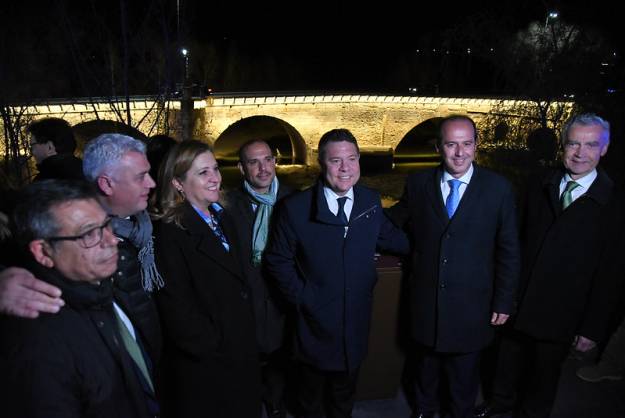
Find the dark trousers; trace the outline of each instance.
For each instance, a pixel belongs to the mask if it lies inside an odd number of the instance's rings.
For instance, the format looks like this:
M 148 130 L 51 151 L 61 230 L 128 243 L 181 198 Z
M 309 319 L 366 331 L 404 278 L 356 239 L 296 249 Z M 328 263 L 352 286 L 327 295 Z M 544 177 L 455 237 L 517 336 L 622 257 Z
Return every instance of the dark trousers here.
M 497 407 L 512 409 L 517 409 L 521 418 L 548 418 L 554 403 L 561 371 L 561 366 L 570 350 L 570 345 L 565 343 L 557 343 L 538 340 L 518 332 L 507 330 L 502 337 L 499 345 L 496 369 L 493 384 L 491 404 Z
M 300 363 L 299 388 L 297 397 L 300 410 L 300 418 L 321 418 L 325 416 L 329 418 L 350 418 L 354 404 L 354 399 L 359 368 L 351 372 L 345 371 L 325 371 L 306 364 Z
M 418 413 L 433 414 L 440 409 L 446 409 L 450 418 L 469 418 L 473 416 L 473 410 L 479 387 L 479 362 L 480 352 L 458 353 L 441 353 L 425 347 L 418 347 L 416 363 L 416 389 Z M 440 401 L 438 395 L 442 376 L 446 377 L 449 393 L 449 403 L 448 407 L 439 408 Z
M 288 356 L 281 350 L 277 350 L 269 354 L 261 353 L 262 396 L 263 402 L 266 406 L 270 410 L 283 408 L 286 376 L 288 366 Z

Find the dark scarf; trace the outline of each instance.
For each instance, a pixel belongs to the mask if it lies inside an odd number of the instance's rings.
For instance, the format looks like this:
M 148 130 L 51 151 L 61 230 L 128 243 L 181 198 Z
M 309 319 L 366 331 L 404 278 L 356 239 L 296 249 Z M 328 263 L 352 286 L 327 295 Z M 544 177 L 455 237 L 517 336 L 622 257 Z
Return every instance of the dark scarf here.
M 142 285 L 145 291 L 151 292 L 164 286 L 164 282 L 156 267 L 154 259 L 154 251 L 152 235 L 152 224 L 148 213 L 144 210 L 129 218 L 112 217 L 112 222 L 113 230 L 115 235 L 131 242 L 139 251 L 138 257 L 141 268 Z

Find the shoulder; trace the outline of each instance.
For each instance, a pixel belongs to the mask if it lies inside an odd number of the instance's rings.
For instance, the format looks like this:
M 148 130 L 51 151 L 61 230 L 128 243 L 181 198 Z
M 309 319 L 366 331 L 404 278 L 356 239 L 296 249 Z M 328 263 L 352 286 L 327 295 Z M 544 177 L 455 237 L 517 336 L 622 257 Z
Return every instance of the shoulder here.
M 494 188 L 500 190 L 512 190 L 512 185 L 510 181 L 502 175 L 495 172 L 489 169 L 480 166 L 476 168 L 474 172 L 475 180 L 490 188 Z
M 381 198 L 380 197 L 380 193 L 376 190 L 370 188 L 360 184 L 354 185 L 354 193 L 355 199 L 362 199 L 367 201 L 371 201 L 375 203 L 379 203 Z

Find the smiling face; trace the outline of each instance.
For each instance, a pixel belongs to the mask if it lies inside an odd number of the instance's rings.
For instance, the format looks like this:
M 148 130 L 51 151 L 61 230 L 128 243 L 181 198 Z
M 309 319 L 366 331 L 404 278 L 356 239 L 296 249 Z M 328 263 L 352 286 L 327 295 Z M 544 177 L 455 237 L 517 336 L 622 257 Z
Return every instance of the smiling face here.
M 446 171 L 455 178 L 461 178 L 468 170 L 475 158 L 476 147 L 475 132 L 474 128 L 470 121 L 462 119 L 458 119 L 445 122 L 441 129 L 441 139 L 437 148 L 442 158 Z
M 360 177 L 359 153 L 356 147 L 353 143 L 344 141 L 338 142 L 329 142 L 325 147 L 325 153 L 321 162 L 323 175 L 326 185 L 334 191 L 338 196 L 343 196 L 356 184 Z
M 599 162 L 600 158 L 607 153 L 609 142 L 607 135 L 600 125 L 583 125 L 574 123 L 569 129 L 566 141 L 563 144 L 563 163 L 572 180 L 576 180 L 583 177 L 595 169 Z
M 96 282 L 109 277 L 114 273 L 117 267 L 118 255 L 117 249 L 118 239 L 113 235 L 110 225 L 102 229 L 102 240 L 96 245 L 90 248 L 86 248 L 77 240 L 71 240 L 57 241 L 52 244 L 45 244 L 45 257 L 44 263 L 50 263 L 47 267 L 53 267 L 68 279 L 76 281 Z M 77 236 L 104 224 L 107 219 L 107 215 L 95 199 L 75 200 L 57 206 L 52 209 L 54 218 L 59 226 L 57 236 Z
M 270 147 L 264 142 L 254 142 L 246 147 L 243 153 L 243 161 L 239 162 L 238 166 L 245 179 L 256 192 L 263 193 L 267 193 L 275 176 L 275 158 L 272 154 Z
M 201 210 L 206 210 L 210 204 L 219 201 L 220 193 L 221 176 L 217 162 L 214 156 L 209 150 L 198 155 L 193 161 L 188 171 L 184 174 L 183 178 L 172 180 L 173 185 L 179 190 L 192 205 Z
M 130 151 L 125 153 L 110 175 L 106 176 L 108 181 L 104 189 L 106 196 L 106 204 L 115 215 L 123 217 L 132 215 L 146 209 L 150 190 L 155 187 L 155 183 L 149 174 L 150 166 L 145 154 L 134 151 Z

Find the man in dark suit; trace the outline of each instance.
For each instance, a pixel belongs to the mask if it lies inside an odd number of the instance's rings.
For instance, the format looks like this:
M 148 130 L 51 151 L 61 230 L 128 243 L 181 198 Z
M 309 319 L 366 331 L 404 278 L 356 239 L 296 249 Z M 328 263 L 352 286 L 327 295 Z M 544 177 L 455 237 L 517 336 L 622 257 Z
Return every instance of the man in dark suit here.
M 418 417 L 433 417 L 439 408 L 437 396 L 441 370 L 445 373 L 449 386 L 449 417 L 462 418 L 471 416 L 479 385 L 478 363 L 480 351 L 491 342 L 494 332 L 493 327 L 504 323 L 512 312 L 519 271 L 519 249 L 514 195 L 510 184 L 500 176 L 473 163 L 477 142 L 476 126 L 470 118 L 463 116 L 452 116 L 442 120 L 438 145 L 443 161 L 440 167 L 412 175 L 408 178 L 403 198 L 387 213 L 397 224 L 408 226 L 412 240 L 412 260 L 410 275 L 411 334 L 416 344 L 418 353 L 416 375 Z
M 43 314 L 35 319 L 0 317 L 0 399 L 3 408 L 2 417 L 11 417 L 156 417 L 159 413 L 150 407 L 152 401 L 142 388 L 142 380 L 146 379 L 147 374 L 134 367 L 134 361 L 142 355 L 130 349 L 138 344 L 128 344 L 118 307 L 114 301 L 111 277 L 117 268 L 118 254 L 118 241 L 111 230 L 111 221 L 98 202 L 95 191 L 84 182 L 61 180 L 46 180 L 29 185 L 22 191 L 13 219 L 23 249 L 29 254 L 28 266 L 40 279 L 62 290 L 66 304 L 57 314 Z
M 263 400 L 269 418 L 286 418 L 286 411 L 283 400 L 287 359 L 282 349 L 285 317 L 283 310 L 278 301 L 275 286 L 269 283 L 261 268 L 262 256 L 266 243 L 274 206 L 293 191 L 289 187 L 281 184 L 276 176 L 276 161 L 271 149 L 267 143 L 261 140 L 251 140 L 242 145 L 239 150 L 239 168 L 243 177 L 241 186 L 229 192 L 226 198 L 227 210 L 236 221 L 237 237 L 244 251 L 243 257 L 245 261 L 246 273 L 250 287 L 256 322 L 256 331 L 261 359 L 263 386 Z
M 604 171 L 597 167 L 601 157 L 607 153 L 609 142 L 609 124 L 596 115 L 584 114 L 571 118 L 562 129 L 563 168 L 549 171 L 531 180 L 528 186 L 522 227 L 523 267 L 517 312 L 499 347 L 497 367 L 490 401 L 476 409 L 476 417 L 488 417 L 517 408 L 521 417 L 548 417 L 555 397 L 561 366 L 572 344 L 579 351 L 587 351 L 606 336 L 612 310 L 620 295 L 619 289 L 623 265 L 623 225 L 625 208 L 622 195 Z
M 345 129 L 335 129 L 322 136 L 318 148 L 322 174 L 317 184 L 303 192 L 286 198 L 280 207 L 266 253 L 266 266 L 286 299 L 294 305 L 296 311 L 294 344 L 295 356 L 300 364 L 298 399 L 302 417 L 324 417 L 324 408 L 328 418 L 351 417 L 358 371 L 367 351 L 373 289 L 377 279 L 374 263 L 374 254 L 377 247 L 398 252 L 408 252 L 407 238 L 384 217 L 378 193 L 357 184 L 360 174 L 358 145 L 353 135 Z

